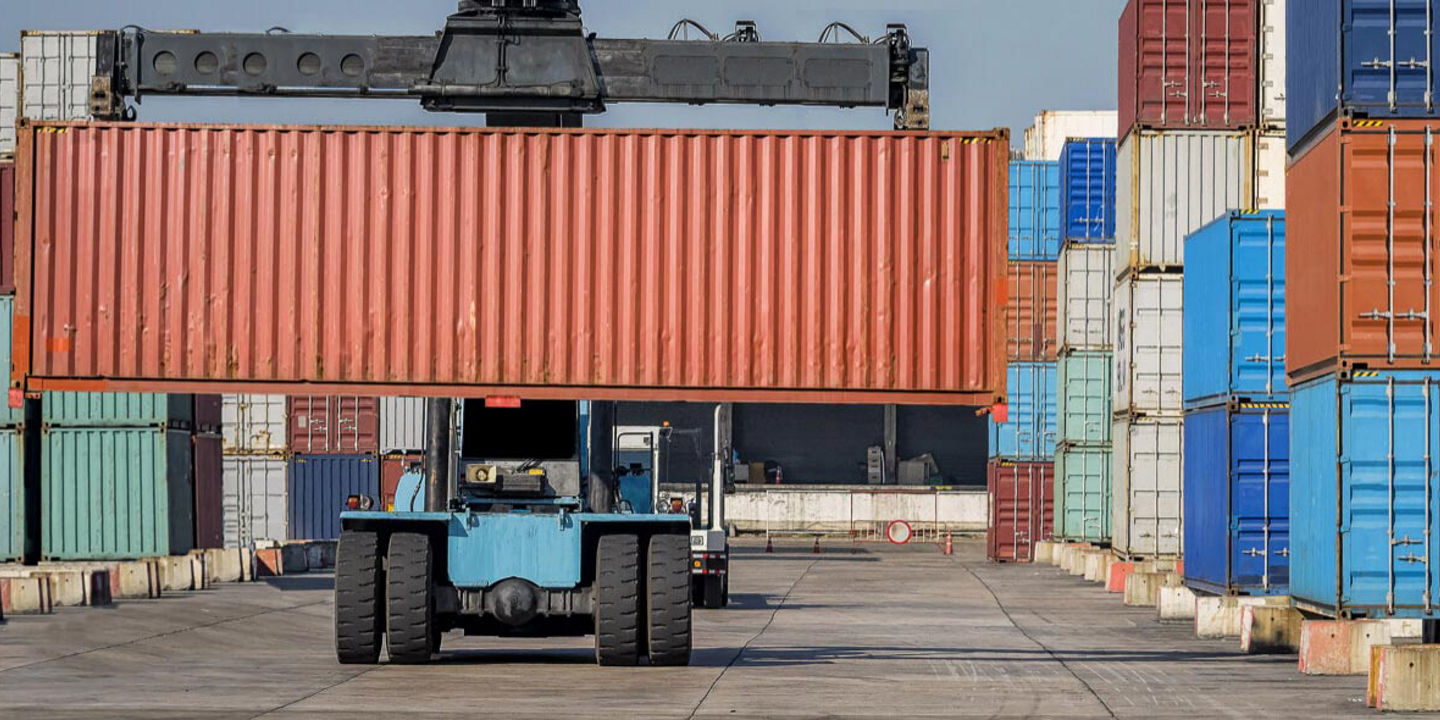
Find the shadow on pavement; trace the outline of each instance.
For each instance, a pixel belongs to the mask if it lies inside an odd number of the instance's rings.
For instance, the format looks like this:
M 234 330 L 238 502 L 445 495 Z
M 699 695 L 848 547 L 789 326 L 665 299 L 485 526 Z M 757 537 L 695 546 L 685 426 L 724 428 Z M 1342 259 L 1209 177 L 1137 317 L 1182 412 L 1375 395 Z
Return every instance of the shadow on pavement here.
M 260 578 L 263 582 L 282 591 L 308 591 L 329 590 L 333 589 L 333 575 L 327 573 L 323 574 L 314 574 L 294 575 Z

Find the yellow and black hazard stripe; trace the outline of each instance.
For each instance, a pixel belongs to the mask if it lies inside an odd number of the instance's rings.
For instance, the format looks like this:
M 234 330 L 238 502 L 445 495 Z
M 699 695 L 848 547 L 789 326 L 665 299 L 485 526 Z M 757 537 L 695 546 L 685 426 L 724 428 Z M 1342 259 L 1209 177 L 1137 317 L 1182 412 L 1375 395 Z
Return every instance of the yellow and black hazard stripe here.
M 1290 402 L 1270 402 L 1239 402 L 1239 409 L 1290 409 Z
M 1379 128 L 1385 126 L 1385 121 L 1381 120 L 1363 119 L 1356 119 L 1351 121 L 1351 126 L 1354 128 Z
M 1357 370 L 1352 372 L 1351 377 L 1354 378 L 1374 378 L 1379 377 L 1379 371 L 1369 370 Z

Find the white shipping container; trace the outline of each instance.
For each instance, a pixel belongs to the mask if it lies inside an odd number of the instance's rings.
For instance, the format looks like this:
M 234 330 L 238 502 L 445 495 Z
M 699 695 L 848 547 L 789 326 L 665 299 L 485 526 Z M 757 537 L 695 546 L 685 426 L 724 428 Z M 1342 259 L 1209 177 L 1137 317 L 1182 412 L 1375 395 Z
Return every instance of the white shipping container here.
M 14 155 L 16 142 L 16 129 L 18 114 L 20 93 L 19 76 L 19 54 L 0 54 L 0 158 Z
M 1259 66 L 1260 102 L 1260 128 L 1270 130 L 1284 128 L 1286 119 L 1286 0 L 1260 0 Z
M 1034 123 L 1025 132 L 1025 160 L 1055 161 L 1060 159 L 1064 143 L 1071 138 L 1116 138 L 1118 128 L 1118 114 L 1114 111 L 1043 111 L 1036 116 Z
M 24 118 L 36 120 L 86 120 L 90 118 L 89 101 L 90 88 L 96 65 L 97 35 L 93 32 L 23 31 L 21 35 L 21 105 Z
M 1127 267 L 1157 268 L 1182 266 L 1184 237 L 1232 209 L 1255 209 L 1254 170 L 1254 133 L 1246 131 L 1173 131 L 1136 129 L 1120 144 L 1117 157 L 1117 246 L 1115 275 L 1121 275 Z
M 286 451 L 287 434 L 286 397 L 281 395 L 234 394 L 222 396 L 222 451 L 228 455 L 280 455 Z
M 247 547 L 260 540 L 284 540 L 287 536 L 287 484 L 288 462 L 283 457 L 254 455 L 242 456 L 228 455 L 223 457 L 222 485 L 224 516 L 224 547 Z
M 1182 516 L 1183 420 L 1178 417 L 1163 418 L 1117 418 L 1112 430 L 1113 443 L 1112 544 L 1114 549 L 1123 555 L 1147 557 L 1173 557 L 1182 555 L 1183 520 Z
M 1286 172 L 1288 163 L 1287 140 L 1285 132 L 1275 132 L 1257 133 L 1255 137 L 1255 169 L 1253 182 L 1256 198 L 1254 209 L 1263 210 L 1285 210 Z
M 1115 250 L 1113 244 L 1068 243 L 1061 251 L 1058 268 L 1058 322 L 1062 350 L 1095 349 L 1109 348 L 1112 343 L 1111 323 L 1112 319 L 1111 302 L 1113 287 L 1113 257 Z
M 1179 414 L 1183 411 L 1182 362 L 1183 340 L 1183 274 L 1130 274 L 1118 281 L 1114 290 L 1114 412 L 1122 414 Z
M 426 448 L 426 401 L 422 398 L 405 398 L 385 397 L 380 399 L 380 451 L 387 454 L 392 453 L 423 452 Z

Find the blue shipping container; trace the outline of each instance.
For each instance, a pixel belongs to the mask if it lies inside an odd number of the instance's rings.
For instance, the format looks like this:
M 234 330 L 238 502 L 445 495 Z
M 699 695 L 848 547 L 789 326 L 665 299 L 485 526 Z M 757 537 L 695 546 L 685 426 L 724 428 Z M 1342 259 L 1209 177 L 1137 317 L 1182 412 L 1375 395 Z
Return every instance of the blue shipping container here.
M 1286 397 L 1285 360 L 1285 219 L 1283 211 L 1263 211 L 1254 213 L 1230 212 L 1186 237 L 1184 258 L 1183 379 L 1184 408 L 1227 403 L 1230 399 L 1282 400 Z
M 351 495 L 366 495 L 379 503 L 379 463 L 375 455 L 362 454 L 358 455 L 295 455 L 289 463 L 288 492 L 288 537 L 295 540 L 322 540 L 337 539 L 340 532 L 340 514 L 344 510 L 347 497 Z
M 1436 94 L 1440 89 L 1435 70 L 1437 35 L 1432 31 L 1439 16 L 1435 0 L 1324 0 L 1307 2 L 1288 13 L 1286 102 L 1288 144 L 1292 155 L 1340 115 L 1375 118 L 1431 118 L 1437 116 Z
M 1355 617 L 1440 618 L 1440 527 L 1436 507 L 1440 494 L 1440 373 L 1428 371 L 1354 371 L 1351 379 L 1326 376 L 1293 388 L 1291 403 L 1292 446 L 1305 449 L 1291 458 L 1291 595 L 1300 607 L 1325 614 Z
M 1010 165 L 1009 182 L 1009 257 L 1013 260 L 1054 260 L 1058 258 L 1061 244 L 1060 178 L 1059 163 L 1051 161 L 1012 161 Z
M 1060 160 L 1062 209 L 1063 213 L 1063 240 L 1087 243 L 1114 243 L 1116 231 L 1116 141 L 1112 138 L 1069 139 L 1063 147 Z
M 1056 388 L 1057 366 L 1056 362 L 1012 362 L 1007 366 L 1008 418 L 1005 423 L 990 422 L 989 457 L 1019 460 L 1041 460 L 1053 458 L 1057 433 L 1057 407 Z
M 1284 403 L 1239 404 L 1236 409 L 1223 406 L 1187 412 L 1184 419 L 1183 523 L 1186 585 L 1193 589 L 1214 594 L 1285 594 L 1290 574 L 1289 501 L 1289 410 Z

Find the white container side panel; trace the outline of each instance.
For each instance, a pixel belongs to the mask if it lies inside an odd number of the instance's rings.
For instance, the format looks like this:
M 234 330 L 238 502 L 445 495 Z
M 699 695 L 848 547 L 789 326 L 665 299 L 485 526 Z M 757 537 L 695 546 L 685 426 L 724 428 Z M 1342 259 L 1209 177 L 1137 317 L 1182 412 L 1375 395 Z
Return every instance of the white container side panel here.
M 1113 138 L 1117 136 L 1118 124 L 1118 114 L 1114 111 L 1044 111 L 1037 115 L 1034 122 L 1025 132 L 1025 160 L 1059 160 L 1065 142 L 1071 138 Z
M 1286 33 L 1286 7 L 1288 0 L 1260 0 L 1260 23 L 1261 29 L 1259 37 L 1260 69 L 1260 126 L 1264 129 L 1284 129 L 1286 121 L 1286 74 L 1287 70 Z
M 95 68 L 97 49 L 97 35 L 87 32 L 47 32 L 27 31 L 21 35 L 21 101 L 23 117 L 35 120 L 89 120 L 89 91 Z
M 223 471 L 224 546 L 229 547 L 247 547 L 260 540 L 284 540 L 287 536 L 287 482 L 288 462 L 285 458 L 270 456 L 224 456 L 222 465 Z
M 1253 132 L 1211 131 L 1143 131 L 1131 132 L 1119 147 L 1117 158 L 1117 246 L 1115 275 L 1120 275 L 1128 267 L 1181 267 L 1185 237 L 1231 209 L 1253 209 Z
M 1183 410 L 1183 382 L 1182 363 L 1183 341 L 1183 276 L 1176 274 L 1160 275 L 1132 275 L 1119 280 L 1114 291 L 1115 334 L 1114 391 L 1114 412 L 1148 415 L 1165 414 L 1179 415 Z
M 1183 423 L 1182 418 L 1116 419 L 1113 429 L 1113 488 L 1112 545 L 1122 554 L 1144 556 L 1178 556 L 1182 554 L 1183 521 L 1182 517 Z
M 422 398 L 402 398 L 386 397 L 380 399 L 380 449 L 382 453 L 413 452 L 426 450 L 426 401 Z
M 1101 349 L 1110 347 L 1113 343 L 1111 327 L 1112 319 L 1113 263 L 1114 245 L 1070 243 L 1060 253 L 1058 272 L 1058 302 L 1060 342 L 1063 349 Z
M 287 438 L 286 397 L 281 395 L 235 394 L 222 396 L 222 445 L 224 453 L 243 455 L 268 455 L 283 454 L 286 449 Z
M 1284 132 L 1263 132 L 1255 134 L 1255 171 L 1253 183 L 1255 190 L 1255 210 L 1284 210 L 1286 202 L 1286 171 L 1288 162 L 1287 139 Z
M 16 145 L 16 134 L 20 97 L 19 72 L 19 54 L 0 54 L 0 157 L 10 156 L 14 154 Z

